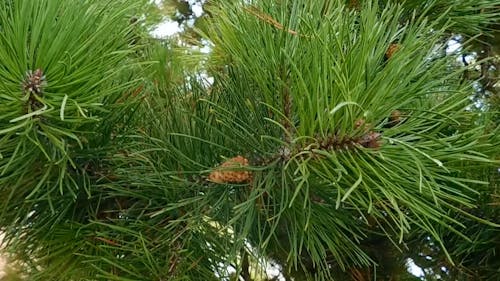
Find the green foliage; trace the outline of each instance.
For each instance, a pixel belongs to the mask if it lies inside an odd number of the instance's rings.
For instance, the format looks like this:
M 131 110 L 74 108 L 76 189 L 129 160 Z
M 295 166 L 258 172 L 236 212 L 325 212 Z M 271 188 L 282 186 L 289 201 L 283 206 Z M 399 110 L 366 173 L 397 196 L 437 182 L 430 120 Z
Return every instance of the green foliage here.
M 126 38 L 128 30 L 127 23 L 124 19 L 129 10 L 123 9 L 124 3 L 106 3 L 85 0 L 77 7 L 67 1 L 14 1 L 3 3 L 1 9 L 2 33 L 0 58 L 3 64 L 1 72 L 1 95 L 3 106 L 0 115 L 2 136 L 1 161 L 2 177 L 0 185 L 28 198 L 44 198 L 49 201 L 51 193 L 71 193 L 75 198 L 77 189 L 86 188 L 78 184 L 68 171 L 77 168 L 76 150 L 83 149 L 102 136 L 93 131 L 113 107 L 115 102 L 134 81 L 125 81 L 122 76 L 131 63 L 127 58 L 130 51 Z M 42 76 L 38 90 L 30 90 L 31 73 L 37 71 Z M 22 181 L 30 182 L 34 179 L 41 179 L 35 187 L 25 185 Z
M 484 33 L 490 34 L 496 29 L 491 25 L 497 22 L 500 14 L 500 9 L 499 2 L 495 0 L 442 0 L 420 1 L 396 0 L 398 1 L 382 1 L 386 3 L 396 2 L 401 4 L 408 12 L 413 11 L 419 15 L 428 17 L 429 19 L 436 20 L 438 25 L 445 25 L 450 24 L 453 26 L 447 31 L 462 34 L 470 36 L 477 36 Z M 442 16 L 446 13 L 446 17 Z M 407 13 L 407 16 L 411 14 Z
M 0 4 L 0 17 L 2 33 L 0 38 L 2 67 L 0 71 L 0 96 L 3 105 L 0 111 L 1 145 L 0 154 L 2 210 L 0 220 L 7 244 L 17 249 L 17 254 L 23 259 L 38 258 L 37 263 L 48 265 L 61 265 L 51 261 L 55 257 L 40 258 L 46 256 L 47 251 L 60 248 L 56 253 L 72 253 L 70 249 L 77 249 L 79 245 L 67 245 L 57 240 L 62 236 L 55 229 L 73 229 L 82 217 L 77 202 L 92 195 L 91 178 L 97 178 L 102 175 L 95 171 L 103 154 L 108 153 L 106 146 L 120 130 L 134 106 L 134 100 L 124 104 L 123 100 L 132 85 L 137 85 L 139 80 L 131 77 L 134 61 L 130 56 L 134 50 L 129 44 L 129 19 L 134 7 L 130 1 L 80 1 L 77 6 L 73 1 L 42 0 L 38 1 L 5 1 Z M 61 275 L 52 277 L 57 279 L 72 275 L 67 266 L 57 268 Z M 59 256 L 62 264 L 76 262 L 65 256 Z M 45 275 L 39 280 L 50 280 Z M 76 237 L 68 236 L 70 241 Z
M 479 276 L 492 279 L 498 254 L 491 247 L 498 247 L 498 209 L 488 210 L 488 206 L 498 206 L 496 176 L 490 172 L 497 167 L 500 141 L 491 120 L 470 109 L 472 87 L 460 68 L 454 67 L 453 58 L 443 55 L 443 40 L 451 30 L 463 31 L 458 14 L 471 24 L 471 33 L 481 30 L 498 17 L 495 4 L 485 1 L 474 6 L 456 1 L 445 10 L 440 0 L 414 6 L 368 1 L 356 7 L 335 1 L 213 1 L 201 35 L 215 45 L 208 58 L 172 44 L 145 38 L 146 25 L 141 20 L 133 1 L 12 0 L 0 3 L 0 58 L 5 66 L 0 68 L 0 154 L 1 229 L 6 235 L 4 243 L 8 252 L 21 262 L 22 273 L 32 280 L 228 280 L 238 275 L 250 281 L 250 267 L 264 269 L 267 261 L 280 265 L 285 278 L 299 280 L 416 280 L 407 271 L 408 257 L 435 275 L 443 264 L 450 273 L 441 275 L 458 279 L 483 252 L 486 266 Z M 229 159 L 239 156 L 250 164 L 232 168 L 244 181 L 214 180 L 227 174 Z M 471 9 L 493 11 L 467 16 Z M 227 267 L 235 267 L 237 274 L 230 273 Z M 425 265 L 428 255 L 434 263 Z
M 443 244 L 434 227 L 441 224 L 451 231 L 461 224 L 445 213 L 460 206 L 472 206 L 470 199 L 474 192 L 468 185 L 475 180 L 461 176 L 460 165 L 466 161 L 475 165 L 487 165 L 492 162 L 481 152 L 492 145 L 478 140 L 485 130 L 480 126 L 473 128 L 467 122 L 472 114 L 464 109 L 467 104 L 468 88 L 460 83 L 458 72 L 447 74 L 448 58 L 436 57 L 434 49 L 448 26 L 441 30 L 422 17 L 401 27 L 398 20 L 404 12 L 397 6 L 388 6 L 381 10 L 374 6 L 366 6 L 358 13 L 346 11 L 344 7 L 319 3 L 303 6 L 296 1 L 287 5 L 266 4 L 249 8 L 253 13 L 240 13 L 241 7 L 226 6 L 214 13 L 213 38 L 217 52 L 225 55 L 230 64 L 225 76 L 220 78 L 222 92 L 215 111 L 228 129 L 242 125 L 239 154 L 246 150 L 267 158 L 270 163 L 261 175 L 263 182 L 253 189 L 248 200 L 256 200 L 264 195 L 272 210 L 266 209 L 261 222 L 246 223 L 247 227 L 263 224 L 252 239 L 256 245 L 266 245 L 270 240 L 289 251 L 288 260 L 292 265 L 299 263 L 303 252 L 324 272 L 331 266 L 327 263 L 331 258 L 343 269 L 346 264 L 368 265 L 371 261 L 357 246 L 367 231 L 376 231 L 400 242 L 411 229 L 420 228 Z M 257 211 L 254 204 L 241 203 L 237 212 L 245 222 Z M 396 110 L 404 112 L 404 122 L 395 126 L 387 126 L 389 115 Z M 392 42 L 400 43 L 401 49 L 386 62 L 383 57 Z M 382 136 L 375 144 L 367 145 L 359 141 L 376 134 Z M 368 217 L 376 222 L 378 229 L 369 229 Z M 265 114 L 268 120 L 254 120 Z M 268 151 L 256 151 L 267 145 Z M 288 151 L 276 158 L 280 151 Z M 281 226 L 283 234 L 277 235 Z M 247 143 L 254 138 L 255 144 Z M 355 125 L 361 120 L 363 125 Z

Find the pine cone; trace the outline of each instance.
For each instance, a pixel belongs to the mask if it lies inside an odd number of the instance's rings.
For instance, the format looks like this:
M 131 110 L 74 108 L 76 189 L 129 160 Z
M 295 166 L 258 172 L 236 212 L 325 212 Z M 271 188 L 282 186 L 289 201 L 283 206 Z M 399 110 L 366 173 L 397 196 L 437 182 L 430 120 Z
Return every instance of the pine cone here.
M 390 44 L 385 54 L 386 59 L 389 59 L 400 49 L 401 45 L 396 43 L 391 43 L 393 44 Z
M 361 118 L 355 121 L 354 126 L 355 129 L 361 129 L 365 131 L 367 131 L 372 127 L 371 123 L 367 123 L 365 119 Z
M 229 159 L 220 165 L 215 171 L 211 172 L 208 178 L 210 182 L 221 183 L 239 183 L 250 182 L 252 178 L 251 172 L 247 171 L 239 171 L 229 170 L 232 168 L 236 168 L 247 167 L 249 164 L 249 160 L 241 156 L 238 156 L 233 158 Z
M 358 142 L 359 144 L 366 148 L 379 148 L 381 145 L 380 141 L 381 135 L 380 133 L 376 133 L 376 132 L 371 131 L 364 135 Z
M 349 0 L 348 3 L 348 8 L 356 10 L 360 11 L 359 10 L 361 9 L 361 5 L 359 1 L 360 0 Z
M 401 123 L 402 121 L 402 114 L 399 110 L 396 110 L 392 111 L 390 116 L 389 119 L 388 127 L 393 127 Z
M 361 127 L 365 125 L 366 123 L 365 119 L 359 118 L 361 119 L 357 119 L 355 122 L 355 127 L 356 129 Z

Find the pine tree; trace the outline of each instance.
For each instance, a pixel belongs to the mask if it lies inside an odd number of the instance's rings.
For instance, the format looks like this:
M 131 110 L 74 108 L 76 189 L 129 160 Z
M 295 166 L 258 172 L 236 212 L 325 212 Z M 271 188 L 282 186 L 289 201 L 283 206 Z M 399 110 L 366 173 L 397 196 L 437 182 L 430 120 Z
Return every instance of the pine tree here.
M 21 278 L 28 280 L 118 280 L 122 281 L 205 280 L 423 280 L 408 273 L 408 261 L 413 261 L 425 271 L 425 280 L 499 280 L 500 220 L 500 141 L 498 111 L 498 62 L 493 45 L 500 20 L 499 0 L 425 1 L 312 1 L 302 0 L 208 1 L 203 22 L 192 32 L 211 43 L 212 51 L 206 56 L 172 42 L 148 38 L 147 23 L 141 16 L 150 1 L 114 0 L 7 0 L 0 3 L 0 189 L 0 220 L 4 249 Z M 462 54 L 479 53 L 477 62 L 457 63 L 456 56 L 446 54 L 446 40 L 456 33 L 464 37 Z M 280 277 L 267 274 L 271 265 L 280 270 Z

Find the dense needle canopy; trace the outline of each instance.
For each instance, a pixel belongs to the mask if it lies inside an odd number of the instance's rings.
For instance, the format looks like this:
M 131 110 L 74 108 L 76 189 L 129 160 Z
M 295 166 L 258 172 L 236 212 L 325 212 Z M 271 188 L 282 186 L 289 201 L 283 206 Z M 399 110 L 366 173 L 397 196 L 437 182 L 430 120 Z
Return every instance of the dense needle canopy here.
M 454 33 L 462 34 L 464 55 L 471 46 L 486 45 L 500 17 L 498 1 L 313 1 L 301 0 L 251 1 L 207 1 L 203 24 L 194 32 L 211 46 L 211 53 L 203 55 L 182 43 L 151 39 L 147 34 L 148 22 L 142 17 L 141 2 L 128 1 L 12 0 L 0 3 L 0 199 L 0 227 L 5 236 L 3 245 L 26 280 L 273 280 L 266 269 L 273 263 L 285 280 L 420 280 L 406 271 L 410 259 L 426 270 L 427 280 L 454 280 L 467 277 L 493 281 L 498 274 L 499 226 L 498 174 L 500 143 L 495 93 L 482 96 L 489 106 L 476 109 L 472 104 L 479 85 L 490 88 L 495 74 L 470 76 L 495 58 L 488 58 L 460 66 L 454 55 L 446 55 L 446 40 Z

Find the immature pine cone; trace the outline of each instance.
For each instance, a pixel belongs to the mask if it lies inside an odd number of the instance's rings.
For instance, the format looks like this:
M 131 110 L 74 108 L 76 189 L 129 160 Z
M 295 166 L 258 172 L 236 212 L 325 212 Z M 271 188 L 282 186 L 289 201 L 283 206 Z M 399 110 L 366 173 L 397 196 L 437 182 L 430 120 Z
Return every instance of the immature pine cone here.
M 400 48 L 401 47 L 400 44 L 395 43 L 391 43 L 393 44 L 390 44 L 385 54 L 386 59 L 390 59 Z
M 251 181 L 253 175 L 248 171 L 239 171 L 229 170 L 232 168 L 237 168 L 246 167 L 249 165 L 249 161 L 245 158 L 241 156 L 238 156 L 233 158 L 229 159 L 216 168 L 217 169 L 210 173 L 208 178 L 210 182 L 221 183 L 242 183 Z
M 358 143 L 362 145 L 363 147 L 368 148 L 379 148 L 381 145 L 380 141 L 381 135 L 381 134 L 376 132 L 370 131 L 359 140 Z

